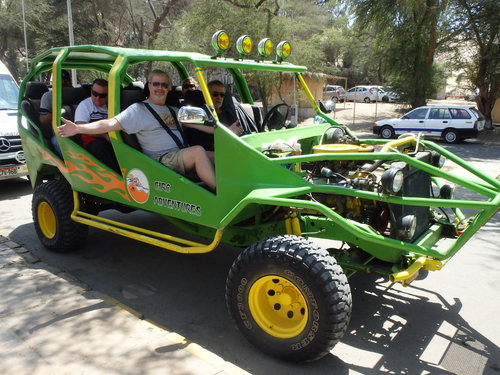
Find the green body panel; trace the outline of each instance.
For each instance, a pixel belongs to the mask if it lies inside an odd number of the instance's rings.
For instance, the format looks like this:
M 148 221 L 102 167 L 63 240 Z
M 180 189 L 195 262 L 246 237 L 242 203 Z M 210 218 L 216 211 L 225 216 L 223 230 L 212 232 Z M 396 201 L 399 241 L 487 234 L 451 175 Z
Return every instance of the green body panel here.
M 224 126 L 217 126 L 214 135 L 217 190 L 215 194 L 160 164 L 124 143 L 120 134 L 116 131 L 109 134 L 121 168 L 121 174 L 112 171 L 72 140 L 57 138 L 65 156 L 63 161 L 49 149 L 39 130 L 32 124 L 31 131 L 18 123 L 33 185 L 37 185 L 44 179 L 65 177 L 76 191 L 131 207 L 157 213 L 184 230 L 212 239 L 216 229 L 224 229 L 222 241 L 239 246 L 247 246 L 265 237 L 287 232 L 284 219 L 289 211 L 297 214 L 303 235 L 342 241 L 362 250 L 370 258 L 397 265 L 403 260 L 421 255 L 443 260 L 452 257 L 465 243 L 500 208 L 500 182 L 474 169 L 461 159 L 433 143 L 421 140 L 420 144 L 441 154 L 478 177 L 480 182 L 456 176 L 398 151 L 313 154 L 313 146 L 321 144 L 326 130 L 338 123 L 320 111 L 307 87 L 302 87 L 316 112 L 329 123 L 247 135 L 239 138 Z M 126 72 L 130 65 L 147 61 L 171 62 L 181 78 L 189 75 L 184 63 L 192 64 L 199 72 L 206 67 L 225 68 L 231 73 L 242 102 L 253 104 L 253 100 L 242 72 L 248 70 L 284 72 L 293 73 L 301 80 L 305 67 L 284 63 L 216 58 L 196 53 L 124 49 L 115 47 L 77 46 L 52 49 L 33 59 L 31 70 L 21 85 L 21 99 L 27 82 L 50 68 L 57 74 L 63 69 L 73 68 L 94 69 L 109 74 L 109 116 L 113 118 L 120 110 L 120 91 L 122 86 L 133 80 Z M 403 197 L 349 187 L 315 182 L 304 178 L 304 173 L 295 170 L 293 166 L 302 163 L 354 161 L 379 161 L 387 162 L 400 161 L 447 181 L 457 184 L 480 194 L 482 198 L 475 201 L 433 198 Z M 460 218 L 460 208 L 477 209 L 477 214 L 464 229 L 462 234 L 440 247 L 443 226 L 437 221 L 412 243 L 383 236 L 370 225 L 344 217 L 329 206 L 310 198 L 313 194 L 323 194 L 361 199 L 382 204 L 453 208 Z M 301 146 L 301 155 L 272 158 L 262 153 L 263 145 L 280 139 L 286 141 L 296 137 Z M 61 109 L 61 96 L 54 95 L 54 131 L 59 124 Z M 343 266 L 356 270 L 367 270 L 367 265 L 345 259 Z M 373 139 L 362 142 L 379 148 L 389 141 Z M 146 176 L 140 187 L 132 182 L 142 175 Z M 61 82 L 55 78 L 54 85 L 56 92 L 61 91 Z M 204 94 L 208 93 L 205 82 L 200 82 Z M 210 97 L 205 97 L 207 103 L 211 103 Z M 353 135 L 345 127 L 347 135 Z

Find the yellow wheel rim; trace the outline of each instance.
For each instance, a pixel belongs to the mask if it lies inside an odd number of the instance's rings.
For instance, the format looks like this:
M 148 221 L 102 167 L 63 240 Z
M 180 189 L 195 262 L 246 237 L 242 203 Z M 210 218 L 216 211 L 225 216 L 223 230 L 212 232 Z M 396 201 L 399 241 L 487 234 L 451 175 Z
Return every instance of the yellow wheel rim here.
M 41 230 L 43 234 L 46 238 L 51 239 L 55 236 L 57 229 L 56 217 L 52 208 L 49 203 L 45 202 L 41 202 L 38 206 L 37 210 L 38 222 Z
M 280 276 L 270 275 L 258 279 L 251 287 L 249 293 L 249 309 L 256 323 L 267 333 L 274 337 L 285 339 L 295 337 L 305 330 L 309 314 L 307 304 L 303 294 L 292 282 Z

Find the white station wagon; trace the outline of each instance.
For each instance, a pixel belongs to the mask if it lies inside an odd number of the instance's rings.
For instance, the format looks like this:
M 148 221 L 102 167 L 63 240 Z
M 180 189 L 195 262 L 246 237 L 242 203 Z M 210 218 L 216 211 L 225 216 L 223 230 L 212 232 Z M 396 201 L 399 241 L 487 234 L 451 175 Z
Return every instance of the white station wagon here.
M 423 106 L 415 109 L 409 112 L 400 118 L 385 119 L 377 121 L 373 124 L 373 133 L 378 135 L 382 138 L 387 139 L 393 138 L 394 136 L 406 133 L 423 133 L 425 137 L 438 137 L 443 139 L 447 143 L 456 143 L 465 138 L 475 138 L 480 131 L 484 130 L 485 121 L 483 116 L 476 108 L 468 106 Z

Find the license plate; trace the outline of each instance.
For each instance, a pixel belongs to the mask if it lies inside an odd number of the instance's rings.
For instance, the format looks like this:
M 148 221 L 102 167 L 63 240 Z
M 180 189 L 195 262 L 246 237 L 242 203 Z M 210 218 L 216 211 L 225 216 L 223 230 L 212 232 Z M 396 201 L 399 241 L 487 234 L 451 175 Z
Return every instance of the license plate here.
M 26 175 L 27 173 L 27 168 L 24 166 L 20 168 L 17 166 L 11 166 L 13 167 L 8 167 L 0 168 L 0 178 L 5 177 L 15 177 L 19 175 Z

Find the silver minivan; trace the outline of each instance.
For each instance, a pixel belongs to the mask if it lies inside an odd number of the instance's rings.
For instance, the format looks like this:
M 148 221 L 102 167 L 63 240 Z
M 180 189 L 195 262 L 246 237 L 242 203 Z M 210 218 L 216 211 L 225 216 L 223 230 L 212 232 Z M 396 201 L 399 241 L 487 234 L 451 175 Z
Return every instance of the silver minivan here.
M 19 88 L 13 77 L 5 65 L 0 60 L 0 180 L 20 177 L 28 175 L 28 170 L 26 165 L 20 137 L 17 128 L 17 111 Z

